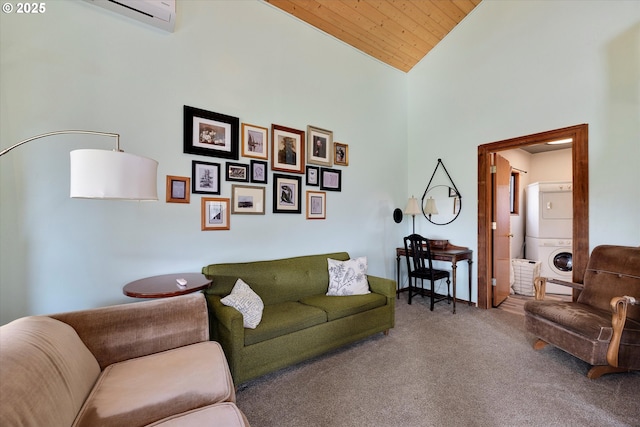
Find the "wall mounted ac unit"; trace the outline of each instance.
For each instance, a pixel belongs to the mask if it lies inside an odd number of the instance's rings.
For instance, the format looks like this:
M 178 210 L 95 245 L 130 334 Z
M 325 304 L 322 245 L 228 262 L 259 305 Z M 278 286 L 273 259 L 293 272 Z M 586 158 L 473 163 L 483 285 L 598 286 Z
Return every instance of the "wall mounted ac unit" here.
M 154 26 L 169 32 L 173 32 L 176 18 L 176 9 L 175 0 L 84 0 L 90 3 Z

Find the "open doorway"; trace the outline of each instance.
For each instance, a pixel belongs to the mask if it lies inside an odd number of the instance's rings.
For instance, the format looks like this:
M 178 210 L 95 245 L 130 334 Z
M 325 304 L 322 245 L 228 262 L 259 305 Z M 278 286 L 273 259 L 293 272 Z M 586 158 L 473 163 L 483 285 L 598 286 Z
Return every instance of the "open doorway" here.
M 492 257 L 493 249 L 491 163 L 492 153 L 533 145 L 552 140 L 569 138 L 573 138 L 572 155 L 573 199 L 573 228 L 572 232 L 573 248 L 573 282 L 582 282 L 589 254 L 588 171 L 588 124 L 574 126 L 485 144 L 478 147 L 478 290 L 477 305 L 481 308 L 488 309 L 492 307 L 492 280 L 493 274 Z

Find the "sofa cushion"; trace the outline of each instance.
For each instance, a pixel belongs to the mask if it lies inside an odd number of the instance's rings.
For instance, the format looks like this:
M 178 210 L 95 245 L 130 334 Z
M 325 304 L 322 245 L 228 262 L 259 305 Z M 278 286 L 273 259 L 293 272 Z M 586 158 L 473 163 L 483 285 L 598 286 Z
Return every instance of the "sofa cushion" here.
M 365 295 L 341 296 L 336 296 L 318 295 L 301 299 L 300 302 L 304 304 L 319 308 L 327 313 L 328 322 L 329 321 L 377 308 L 385 305 L 387 300 L 384 295 L 370 293 Z
M 370 293 L 367 278 L 367 257 L 359 257 L 359 258 L 342 261 L 331 259 L 327 259 L 328 265 L 329 279 L 327 295 L 333 296 L 360 295 Z
M 228 402 L 221 403 L 200 408 L 184 413 L 175 415 L 150 425 L 147 427 L 204 427 L 208 426 L 241 427 L 249 426 L 247 419 L 234 403 Z
M 261 321 L 264 305 L 261 299 L 242 279 L 238 279 L 234 287 L 229 295 L 221 299 L 221 303 L 234 308 L 240 312 L 243 316 L 243 326 L 246 328 L 255 329 Z
M 561 328 L 570 330 L 592 341 L 609 341 L 612 335 L 611 318 L 611 313 L 606 311 L 582 304 L 569 302 L 549 301 L 527 301 L 524 306 L 525 312 L 549 321 Z
M 263 317 L 261 322 L 256 329 L 245 329 L 245 346 L 254 344 L 310 327 L 327 321 L 327 313 L 318 308 L 296 302 L 284 302 L 278 304 L 266 305 L 263 312 Z
M 143 426 L 176 414 L 224 401 L 235 401 L 235 391 L 227 363 L 223 352 L 218 342 L 208 341 L 174 349 L 117 363 L 109 366 L 104 370 L 90 395 L 79 413 L 74 426 L 95 427 L 125 426 L 132 427 Z
M 0 426 L 68 426 L 72 424 L 75 417 L 100 373 L 98 362 L 83 343 L 73 328 L 62 322 L 43 316 L 34 316 L 19 319 L 0 327 Z

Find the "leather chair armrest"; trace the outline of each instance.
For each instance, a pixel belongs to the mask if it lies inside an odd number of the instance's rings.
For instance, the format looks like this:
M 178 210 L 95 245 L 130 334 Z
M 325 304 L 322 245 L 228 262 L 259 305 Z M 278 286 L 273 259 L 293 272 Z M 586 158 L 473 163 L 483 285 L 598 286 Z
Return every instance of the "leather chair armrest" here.
M 627 308 L 629 304 L 633 305 L 640 304 L 640 301 L 631 296 L 625 296 L 612 298 L 610 304 L 612 311 L 612 323 L 613 333 L 607 352 L 607 361 L 610 366 L 618 367 L 618 358 L 620 342 L 627 315 Z
M 540 277 L 535 277 L 534 282 L 535 300 L 544 300 L 545 295 L 546 291 L 546 284 L 549 283 L 557 284 L 573 288 L 581 291 L 585 288 L 583 284 L 566 281 L 552 278 Z

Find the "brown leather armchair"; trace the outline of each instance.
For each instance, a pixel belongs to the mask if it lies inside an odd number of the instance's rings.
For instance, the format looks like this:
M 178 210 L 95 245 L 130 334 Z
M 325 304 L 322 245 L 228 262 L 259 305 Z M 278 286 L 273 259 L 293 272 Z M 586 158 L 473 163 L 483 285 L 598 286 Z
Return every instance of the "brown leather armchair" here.
M 534 283 L 536 290 L 536 300 L 525 302 L 525 328 L 539 338 L 533 345 L 536 350 L 551 344 L 592 365 L 587 375 L 591 380 L 608 373 L 640 370 L 640 247 L 633 247 L 602 245 L 593 250 L 586 269 L 583 285 L 574 283 L 537 277 Z M 544 300 L 544 292 L 547 281 L 573 287 L 581 291 L 574 302 Z

